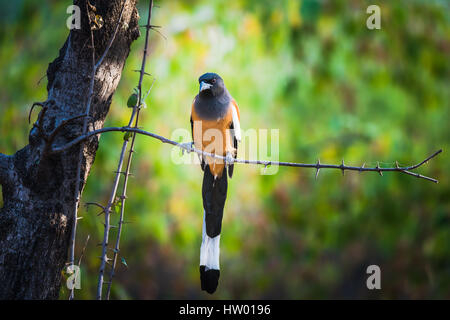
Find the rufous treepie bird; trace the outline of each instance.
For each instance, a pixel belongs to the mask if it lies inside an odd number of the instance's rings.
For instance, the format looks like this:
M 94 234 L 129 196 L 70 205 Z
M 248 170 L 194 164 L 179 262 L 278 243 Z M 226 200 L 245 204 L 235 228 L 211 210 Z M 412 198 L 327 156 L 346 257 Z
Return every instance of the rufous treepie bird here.
M 202 188 L 203 207 L 204 211 L 202 233 L 202 242 L 200 252 L 200 271 L 201 289 L 211 294 L 216 291 L 220 274 L 219 261 L 220 246 L 219 247 L 223 213 L 227 192 L 227 167 L 229 177 L 232 177 L 234 168 L 233 160 L 237 155 L 237 148 L 241 138 L 239 110 L 236 102 L 231 96 L 226 88 L 223 79 L 216 73 L 205 73 L 199 79 L 199 92 L 193 101 L 191 113 L 191 126 L 193 141 L 195 148 L 213 154 L 223 156 L 227 160 L 200 156 L 201 167 L 204 172 Z

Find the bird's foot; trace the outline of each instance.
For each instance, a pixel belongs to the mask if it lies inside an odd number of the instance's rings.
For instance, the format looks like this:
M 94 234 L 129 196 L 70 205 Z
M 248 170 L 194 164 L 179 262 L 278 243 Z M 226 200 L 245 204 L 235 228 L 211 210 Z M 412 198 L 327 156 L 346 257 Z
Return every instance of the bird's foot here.
M 225 159 L 225 163 L 226 167 L 228 167 L 233 164 L 234 164 L 234 160 L 235 160 L 231 152 L 227 152 Z
M 182 149 L 183 156 L 185 151 L 188 153 L 192 152 L 193 151 L 193 147 L 194 143 L 192 142 L 189 142 L 185 143 L 180 143 L 180 146 Z

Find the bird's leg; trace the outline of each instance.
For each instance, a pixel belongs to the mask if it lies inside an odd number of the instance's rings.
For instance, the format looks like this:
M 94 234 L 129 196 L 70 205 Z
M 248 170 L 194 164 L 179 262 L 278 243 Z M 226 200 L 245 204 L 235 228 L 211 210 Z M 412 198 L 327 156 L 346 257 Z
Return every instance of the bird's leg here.
M 231 165 L 234 164 L 234 158 L 232 153 L 231 152 L 227 152 L 226 155 L 225 160 L 225 164 L 227 168 Z
M 194 143 L 195 142 L 188 142 L 186 143 L 180 143 L 180 146 L 182 149 L 183 156 L 185 151 L 189 153 L 193 151 Z
M 204 162 L 204 158 L 201 154 L 197 154 L 201 165 L 203 170 L 205 169 L 207 164 L 205 159 L 205 161 Z

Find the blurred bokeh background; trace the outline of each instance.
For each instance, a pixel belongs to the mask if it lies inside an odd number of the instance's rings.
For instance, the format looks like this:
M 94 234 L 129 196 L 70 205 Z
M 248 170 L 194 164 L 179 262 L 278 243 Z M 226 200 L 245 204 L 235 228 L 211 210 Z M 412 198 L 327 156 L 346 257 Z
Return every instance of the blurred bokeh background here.
M 221 240 L 221 277 L 218 291 L 212 296 L 200 291 L 198 267 L 202 217 L 201 183 L 203 174 L 197 165 L 176 165 L 171 159 L 172 147 L 145 137 L 138 137 L 126 205 L 125 224 L 121 244 L 121 256 L 127 264 L 119 263 L 112 296 L 116 299 L 193 298 L 274 298 L 278 299 L 357 298 L 450 298 L 450 159 L 448 155 L 450 144 L 450 10 L 448 1 L 413 0 L 393 1 L 240 0 L 232 1 L 197 0 L 193 1 L 156 1 L 152 23 L 163 27 L 151 34 L 150 53 L 147 71 L 157 78 L 142 115 L 141 127 L 169 138 L 177 128 L 189 129 L 190 105 L 198 89 L 197 78 L 206 71 L 218 72 L 239 104 L 243 129 L 279 129 L 279 159 L 285 161 L 340 163 L 344 157 L 346 164 L 392 166 L 397 159 L 401 165 L 416 163 L 441 147 L 445 152 L 418 171 L 439 179 L 439 185 L 402 174 L 361 174 L 322 170 L 316 182 L 312 169 L 281 168 L 276 175 L 261 175 L 258 167 L 238 165 L 229 186 Z M 30 128 L 27 118 L 31 103 L 46 100 L 46 69 L 68 36 L 66 8 L 72 1 L 0 0 L 0 152 L 10 154 L 26 145 Z M 75 291 L 78 299 L 95 298 L 103 222 L 96 209 L 82 207 L 77 240 L 78 256 L 88 234 L 90 238 L 82 264 L 82 290 Z M 81 202 L 106 203 L 124 134 L 109 133 L 102 136 L 99 150 Z M 117 93 L 114 97 L 106 125 L 125 125 L 130 115 L 125 102 L 137 83 L 144 37 L 133 44 Z M 380 265 L 382 290 L 369 291 L 366 287 L 366 267 L 372 264 Z M 381 30 L 368 30 L 366 8 L 371 3 L 381 7 Z M 139 3 L 141 20 L 146 19 L 147 0 Z M 149 88 L 152 80 L 147 77 L 143 88 Z M 61 298 L 66 298 L 68 290 L 62 287 Z

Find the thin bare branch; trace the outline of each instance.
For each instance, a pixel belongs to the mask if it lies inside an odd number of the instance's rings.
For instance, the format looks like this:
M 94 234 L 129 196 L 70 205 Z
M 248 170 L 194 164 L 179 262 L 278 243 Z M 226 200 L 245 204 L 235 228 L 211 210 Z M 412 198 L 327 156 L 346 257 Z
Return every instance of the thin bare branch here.
M 107 209 L 103 206 L 97 203 L 93 202 L 89 202 L 84 204 L 86 205 L 84 206 L 89 207 L 91 205 L 96 206 L 102 209 L 103 211 Z
M 134 151 L 134 146 L 136 137 L 136 133 L 133 133 L 133 135 L 128 157 L 126 168 L 124 175 L 124 183 L 122 189 L 122 193 L 120 197 L 121 204 L 121 208 L 115 245 L 114 252 L 112 260 L 112 264 L 107 285 L 106 299 L 109 300 L 110 299 L 111 287 L 115 272 L 115 268 L 117 263 L 118 252 L 120 251 L 120 240 L 124 219 L 125 200 L 127 199 L 126 192 L 128 183 L 128 179 L 130 175 L 131 162 Z M 144 75 L 151 75 L 145 72 L 145 68 L 147 52 L 149 30 L 147 29 L 143 55 L 142 64 L 140 72 L 140 77 L 138 85 L 138 105 L 139 107 L 149 94 L 153 86 L 156 79 L 154 78 L 149 90 L 146 94 L 144 98 L 142 98 L 142 83 Z M 148 24 L 150 23 L 153 3 L 151 2 L 149 6 L 148 20 Z M 134 128 L 138 128 L 139 112 L 139 108 L 137 111 L 137 115 Z
M 85 116 L 82 133 L 87 132 L 88 122 L 88 118 L 90 114 L 91 105 L 94 88 L 95 78 L 97 70 L 106 56 L 116 36 L 127 0 L 124 0 L 122 6 L 121 12 L 114 31 L 103 54 L 97 62 L 95 62 L 95 50 L 94 39 L 92 29 L 90 30 L 90 34 L 92 50 L 92 71 L 90 79 L 89 88 L 85 112 Z M 75 189 L 74 218 L 72 227 L 70 257 L 70 261 L 73 265 L 74 259 L 77 222 L 77 212 L 80 199 L 80 186 L 81 180 L 80 176 L 81 172 L 81 165 L 83 153 L 83 143 L 80 147 L 79 156 L 77 167 L 77 171 Z M 86 11 L 90 26 L 91 24 L 91 20 L 88 6 L 91 6 L 88 0 L 86 2 Z M 72 287 L 69 299 L 74 299 L 74 290 Z M 105 211 L 105 215 L 107 215 L 107 211 Z
M 343 164 L 337 165 L 316 163 L 312 164 L 288 162 L 274 161 L 256 160 L 234 159 L 233 163 L 249 164 L 269 166 L 277 166 L 296 167 L 322 169 L 336 169 L 353 171 L 366 172 L 370 171 L 377 172 L 389 172 L 391 171 L 400 172 L 411 175 L 411 172 L 405 172 L 418 168 L 442 152 L 441 148 L 421 162 L 415 165 L 404 167 L 398 167 L 380 168 L 379 166 L 375 167 L 365 167 L 365 163 L 360 167 L 350 166 Z M 140 129 L 129 127 L 108 127 L 92 131 L 85 135 L 77 138 L 65 145 L 61 147 L 52 150 L 57 153 L 65 150 L 80 142 L 89 138 L 90 136 L 100 134 L 106 132 L 118 131 L 123 132 L 133 132 L 160 140 L 161 142 L 173 145 L 190 152 L 191 151 L 201 155 L 222 160 L 227 160 L 226 157 L 205 152 L 194 148 L 190 149 L 185 145 L 171 140 L 156 134 Z M 428 180 L 437 183 L 437 180 L 426 176 L 413 174 L 414 176 Z
M 136 135 L 136 133 L 133 133 L 132 141 L 130 146 L 128 158 L 124 175 L 124 183 L 122 189 L 122 193 L 120 197 L 121 204 L 120 211 L 120 215 L 118 224 L 118 228 L 112 261 L 112 264 L 109 276 L 109 279 L 107 287 L 106 298 L 108 300 L 110 299 L 110 295 L 112 283 L 114 277 L 118 254 L 120 250 L 120 242 L 122 227 L 123 227 L 124 215 L 125 201 L 127 197 L 126 192 L 128 183 L 128 179 L 130 175 L 131 162 L 134 151 L 134 147 Z M 138 119 L 136 118 L 135 127 L 136 128 L 138 123 Z
M 104 281 L 105 264 L 109 262 L 106 258 L 107 247 L 109 239 L 110 219 L 109 210 L 116 197 L 118 183 L 122 172 L 122 166 L 124 158 L 124 154 L 129 140 L 125 140 L 123 143 L 118 166 L 115 177 L 111 194 L 105 212 L 104 235 L 102 246 L 102 253 L 99 274 L 97 289 L 97 299 L 102 300 L 103 283 L 108 283 L 107 299 L 109 299 L 111 284 L 111 280 L 107 282 Z M 138 100 L 136 106 L 134 106 L 128 125 L 130 128 L 135 118 L 135 129 L 138 125 L 140 109 L 142 104 L 142 84 L 144 75 L 146 74 L 145 69 L 148 47 L 149 33 L 147 29 L 146 34 L 139 80 L 137 90 L 138 88 Z M 128 160 L 125 177 L 125 181 L 128 181 L 128 176 L 135 138 L 135 134 L 134 132 Z M 153 4 L 153 0 L 150 0 L 148 18 L 147 24 L 150 25 Z M 125 200 L 125 196 L 123 193 L 121 198 L 122 204 L 121 212 L 123 212 L 123 205 Z M 117 241 L 120 241 L 120 230 L 119 235 L 116 241 L 117 249 L 118 245 Z M 122 223 L 117 227 L 121 230 Z M 115 260 L 113 263 L 113 270 L 115 265 Z M 123 192 L 126 192 L 126 185 L 125 188 Z
M 102 291 L 105 266 L 106 262 L 106 255 L 109 237 L 110 225 L 110 211 L 115 199 L 120 178 L 120 173 L 122 170 L 122 166 L 127 145 L 128 141 L 124 141 L 120 156 L 118 165 L 114 179 L 113 185 L 108 202 L 103 213 L 105 214 L 104 231 L 103 239 L 102 244 L 102 251 L 101 262 L 99 272 L 99 276 L 97 288 L 97 299 L 100 300 L 102 299 Z

